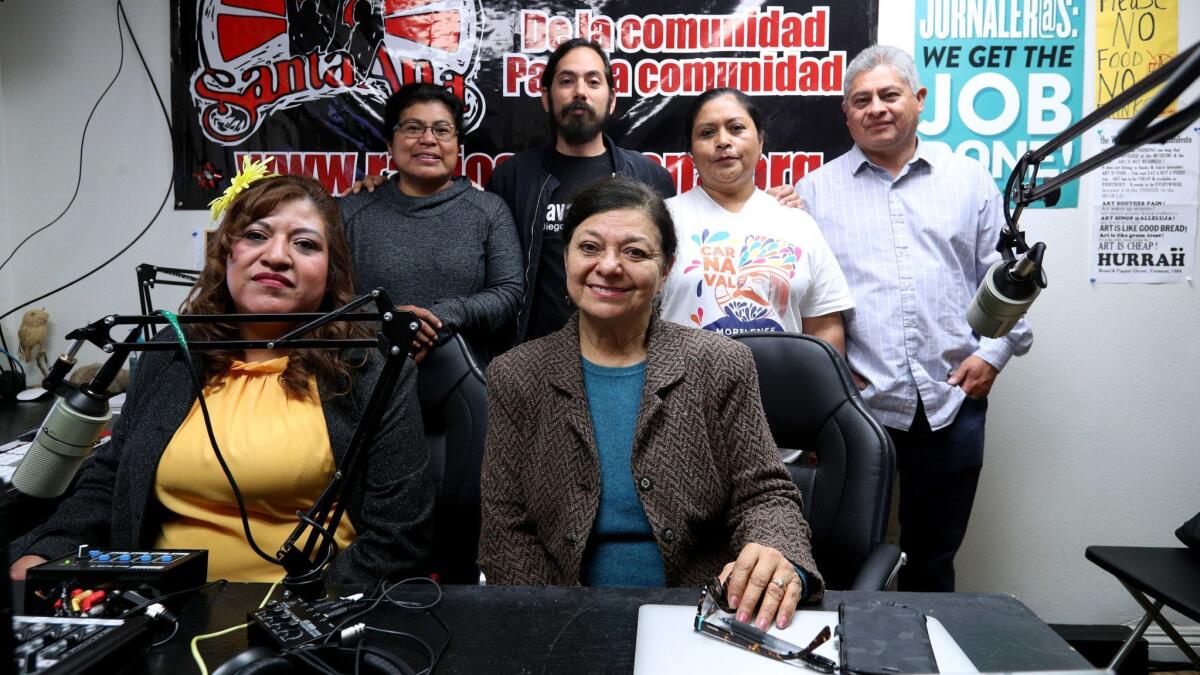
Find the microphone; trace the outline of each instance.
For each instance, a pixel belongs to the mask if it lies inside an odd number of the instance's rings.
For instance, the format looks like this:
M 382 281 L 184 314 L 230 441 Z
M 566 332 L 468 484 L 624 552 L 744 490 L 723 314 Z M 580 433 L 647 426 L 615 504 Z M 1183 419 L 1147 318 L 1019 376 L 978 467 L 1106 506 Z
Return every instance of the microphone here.
M 83 461 L 90 455 L 92 448 L 113 417 L 108 404 L 106 390 L 122 367 L 128 352 L 118 349 L 103 365 L 91 381 L 56 400 L 12 478 L 12 486 L 28 496 L 39 498 L 55 498 L 61 496 L 70 485 Z M 49 391 L 54 391 L 75 362 L 75 355 L 82 343 L 78 340 L 67 354 L 61 354 L 42 385 Z
M 23 494 L 38 498 L 54 498 L 63 494 L 112 417 L 107 400 L 93 398 L 81 390 L 69 396 L 57 399 L 12 478 L 12 485 Z
M 990 267 L 967 310 L 967 320 L 972 329 L 982 337 L 998 338 L 1007 334 L 1026 313 L 1040 292 L 1047 284 L 1042 262 L 1045 248 L 1045 243 L 1039 242 L 1014 260 L 1001 260 Z

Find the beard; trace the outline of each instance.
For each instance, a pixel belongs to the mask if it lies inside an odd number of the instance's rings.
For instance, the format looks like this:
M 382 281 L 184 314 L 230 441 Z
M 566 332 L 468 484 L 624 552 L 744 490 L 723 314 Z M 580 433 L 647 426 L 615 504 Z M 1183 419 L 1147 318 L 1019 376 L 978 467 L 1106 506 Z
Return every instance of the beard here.
M 611 118 L 607 111 L 607 101 L 603 113 L 599 113 L 589 105 L 581 101 L 573 101 L 559 109 L 556 113 L 552 112 L 548 115 L 551 129 L 569 145 L 581 145 L 590 141 L 607 129 Z M 580 115 L 570 114 L 576 110 L 582 110 L 586 114 Z

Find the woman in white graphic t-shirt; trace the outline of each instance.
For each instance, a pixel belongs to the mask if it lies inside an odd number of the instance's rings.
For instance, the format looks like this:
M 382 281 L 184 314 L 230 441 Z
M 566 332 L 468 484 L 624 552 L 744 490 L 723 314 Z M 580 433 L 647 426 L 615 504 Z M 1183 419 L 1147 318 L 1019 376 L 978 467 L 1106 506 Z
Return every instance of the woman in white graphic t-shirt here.
M 679 253 L 666 283 L 661 313 L 665 320 L 726 334 L 763 330 L 801 332 L 821 338 L 845 354 L 842 312 L 855 306 L 842 272 L 814 220 L 802 210 L 786 208 L 754 185 L 754 176 L 765 142 L 759 113 L 750 98 L 734 88 L 711 89 L 697 98 L 688 113 L 687 126 L 691 154 L 701 182 L 697 187 L 667 201 L 678 231 Z

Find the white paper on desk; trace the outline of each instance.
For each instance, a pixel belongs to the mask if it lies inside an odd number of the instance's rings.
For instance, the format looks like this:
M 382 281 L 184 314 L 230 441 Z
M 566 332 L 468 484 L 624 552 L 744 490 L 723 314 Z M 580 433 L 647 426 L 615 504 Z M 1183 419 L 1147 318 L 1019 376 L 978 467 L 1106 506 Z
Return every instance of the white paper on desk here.
M 0 446 L 0 481 L 10 484 L 18 466 L 25 456 L 32 445 L 32 441 L 24 441 L 16 440 Z M 102 446 L 111 440 L 111 435 L 104 435 L 93 445 L 93 450 Z
M 20 457 L 24 455 L 31 443 L 30 441 L 13 440 L 0 446 L 0 454 L 9 453 L 12 451 L 18 451 L 14 456 Z
M 775 673 L 795 675 L 798 669 L 813 672 L 802 666 L 776 661 L 695 631 L 693 625 L 696 606 L 642 605 L 639 610 L 634 675 L 654 675 L 673 672 L 703 672 L 756 675 L 760 673 Z M 928 632 L 939 670 L 943 673 L 974 673 L 979 672 L 936 618 L 927 617 Z M 839 620 L 836 611 L 806 611 L 797 611 L 791 626 L 783 630 L 772 628 L 769 633 L 803 648 L 825 625 L 835 630 Z M 835 637 L 815 650 L 816 654 L 838 661 L 837 637 Z
M 12 478 L 19 464 L 27 452 L 31 442 L 16 440 L 0 446 L 0 481 L 7 483 L 11 483 Z

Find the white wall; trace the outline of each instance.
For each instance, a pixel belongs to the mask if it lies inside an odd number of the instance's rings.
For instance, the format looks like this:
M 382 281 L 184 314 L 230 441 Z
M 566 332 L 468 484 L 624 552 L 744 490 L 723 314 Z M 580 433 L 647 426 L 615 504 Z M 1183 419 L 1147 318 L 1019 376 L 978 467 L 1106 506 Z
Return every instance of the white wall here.
M 0 146 L 3 150 L 4 210 L 0 214 L 1 256 L 7 256 L 18 241 L 59 214 L 70 200 L 79 166 L 80 137 L 90 109 L 116 72 L 120 56 L 116 0 L 23 0 L 0 3 L 0 63 L 5 64 L 0 86 Z M 0 273 L 0 313 L 71 280 L 125 247 L 150 220 L 172 180 L 171 140 L 150 83 L 127 34 L 122 74 L 94 114 L 83 151 L 83 179 L 78 198 L 63 219 L 28 243 Z M 138 313 L 134 266 L 143 262 L 176 267 L 190 266 L 190 229 L 206 222 L 205 212 L 174 211 L 170 202 L 159 219 L 130 251 L 84 282 L 34 305 L 47 308 L 51 319 L 51 360 L 67 344 L 60 338 L 70 330 L 111 312 Z M 130 21 L 162 94 L 169 97 L 169 3 L 159 0 L 132 0 L 125 3 Z M 155 291 L 156 306 L 174 308 L 182 297 L 180 290 L 165 286 Z M 5 332 L 13 348 L 23 309 L 3 321 Z M 104 354 L 89 346 L 79 363 L 99 362 Z M 29 383 L 40 383 L 40 375 L 34 370 Z
M 960 590 L 1013 593 L 1047 621 L 1070 623 L 1119 623 L 1141 617 L 1140 610 L 1114 579 L 1084 559 L 1084 548 L 1093 544 L 1179 546 L 1172 531 L 1200 508 L 1200 295 L 1193 285 L 1109 285 L 1089 283 L 1087 212 L 1081 209 L 1027 210 L 1020 223 L 1030 240 L 1046 242 L 1049 285 L 1028 315 L 1036 336 L 1030 354 L 1012 360 L 997 381 L 990 402 L 984 470 L 968 536 L 958 561 Z M 912 50 L 914 40 L 912 0 L 882 0 L 879 41 Z M 1180 47 L 1200 41 L 1200 3 L 1180 1 Z M 1094 65 L 1085 62 L 1084 101 L 1094 101 Z M 1094 19 L 1090 18 L 1085 54 L 1094 54 Z M 1091 204 L 1090 180 L 1081 183 L 1080 204 Z M 1088 15 L 1093 18 L 1097 2 L 1089 2 Z
M 1200 506 L 1200 298 L 1192 286 L 1089 285 L 1087 220 L 1081 209 L 1028 213 L 1021 223 L 1032 239 L 1047 242 L 1050 285 L 1030 314 L 1036 336 L 1032 353 L 1012 361 L 999 380 L 991 402 L 986 464 L 972 524 L 959 564 L 961 590 L 1013 593 L 1049 622 L 1116 623 L 1135 618 L 1136 607 L 1114 580 L 1083 559 L 1089 544 L 1176 545 L 1171 531 Z M 90 107 L 114 73 L 118 57 L 114 0 L 18 0 L 0 3 L 0 202 L 0 232 L 5 256 L 15 242 L 56 215 L 67 202 L 77 166 L 79 134 Z M 96 114 L 84 153 L 84 183 L 78 200 L 64 219 L 31 242 L 0 276 L 0 311 L 70 279 L 126 244 L 153 214 L 172 175 L 170 139 L 150 87 L 127 38 L 125 70 Z M 169 207 L 145 238 L 120 260 L 82 284 L 45 301 L 56 337 L 105 313 L 137 311 L 133 267 L 140 262 L 186 267 L 191 264 L 191 228 L 207 224 L 206 213 L 173 211 Z M 169 4 L 160 0 L 129 0 L 126 8 L 161 91 L 169 92 Z M 881 0 L 881 41 L 912 47 L 913 0 Z M 1182 2 L 1181 45 L 1200 39 L 1200 3 Z M 160 287 L 154 295 L 159 306 L 174 306 L 182 291 Z M 13 340 L 20 313 L 3 322 Z M 55 354 L 65 345 L 60 336 L 49 345 Z M 1085 182 L 1080 203 L 1091 197 Z M 83 362 L 100 359 L 95 349 Z
M 0 85 L 0 255 L 7 257 L 8 252 L 15 243 L 9 228 L 9 217 L 10 201 L 8 197 L 8 186 L 9 165 L 3 131 L 5 127 L 4 102 L 4 89 Z M 13 304 L 9 297 L 11 289 L 11 277 L 5 269 L 0 269 L 0 307 L 9 307 Z M 15 332 L 9 332 L 6 328 L 4 332 L 9 345 L 16 355 L 17 341 Z M 3 83 L 3 50 L 0 48 L 0 83 Z M 0 308 L 0 313 L 8 310 Z

